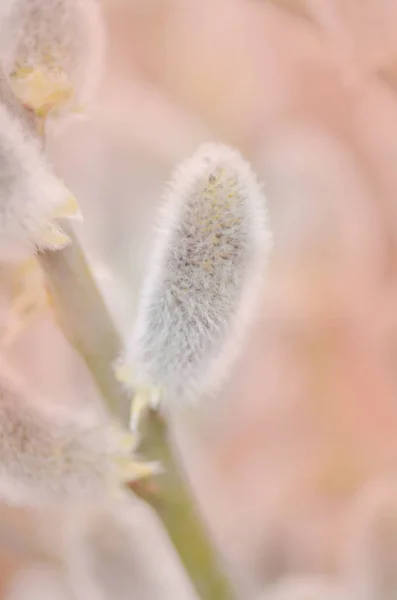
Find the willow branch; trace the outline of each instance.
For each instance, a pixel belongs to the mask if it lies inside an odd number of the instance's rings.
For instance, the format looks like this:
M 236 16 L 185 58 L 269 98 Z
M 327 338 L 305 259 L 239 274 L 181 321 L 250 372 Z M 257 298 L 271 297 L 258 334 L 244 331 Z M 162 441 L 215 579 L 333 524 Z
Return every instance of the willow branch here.
M 73 243 L 61 251 L 38 254 L 38 260 L 45 274 L 54 310 L 59 324 L 69 342 L 78 352 L 85 362 L 100 392 L 112 413 L 116 414 L 123 422 L 127 423 L 129 401 L 114 376 L 112 365 L 121 348 L 121 343 L 118 333 L 94 280 L 83 252 L 73 231 L 67 224 L 63 224 L 63 229 L 71 238 Z
M 62 251 L 39 255 L 38 260 L 45 273 L 59 324 L 70 343 L 81 355 L 110 410 L 126 424 L 129 402 L 114 376 L 112 364 L 121 349 L 121 340 L 91 273 L 90 269 L 73 231 L 63 226 L 74 242 Z M 188 484 L 180 469 L 180 464 L 170 447 L 165 423 L 157 418 L 155 414 L 149 414 L 142 451 L 147 458 L 161 461 L 165 468 L 165 474 L 157 478 L 155 494 L 139 486 L 136 491 L 155 509 L 170 537 L 178 554 L 198 593 L 203 600 L 231 600 L 234 596 L 231 587 L 220 566 L 208 533 L 200 517 Z

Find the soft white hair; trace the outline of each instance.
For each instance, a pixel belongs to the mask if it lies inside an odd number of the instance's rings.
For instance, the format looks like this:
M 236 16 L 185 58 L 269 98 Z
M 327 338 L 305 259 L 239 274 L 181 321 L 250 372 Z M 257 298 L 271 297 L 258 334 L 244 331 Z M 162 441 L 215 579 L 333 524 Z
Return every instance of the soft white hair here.
M 0 104 L 0 260 L 9 260 L 25 258 L 40 249 L 57 249 L 63 245 L 52 244 L 45 236 L 49 229 L 58 229 L 57 224 L 53 222 L 52 216 L 67 200 L 69 192 L 57 177 L 43 154 L 39 141 L 33 137 L 5 106 Z
M 86 420 L 48 405 L 28 386 L 26 381 L 5 362 L 4 357 L 0 356 L 0 500 L 9 504 L 27 506 L 60 505 L 64 502 L 90 502 L 112 496 L 122 481 L 116 460 L 130 457 L 133 449 L 123 442 L 127 433 L 105 414 Z
M 73 103 L 86 104 L 95 95 L 103 70 L 106 42 L 105 28 L 98 0 L 1 0 L 0 17 L 0 53 L 4 72 L 8 77 L 19 67 L 27 67 L 47 69 L 55 75 L 64 74 L 74 91 Z
M 195 154 L 178 167 L 165 195 L 159 230 L 140 300 L 135 326 L 127 342 L 125 353 L 118 363 L 130 366 L 134 373 L 134 386 L 158 388 L 164 405 L 172 401 L 191 402 L 202 396 L 216 392 L 241 348 L 243 339 L 257 307 L 271 239 L 268 229 L 266 202 L 256 178 L 249 165 L 237 151 L 221 144 L 210 143 L 202 145 Z

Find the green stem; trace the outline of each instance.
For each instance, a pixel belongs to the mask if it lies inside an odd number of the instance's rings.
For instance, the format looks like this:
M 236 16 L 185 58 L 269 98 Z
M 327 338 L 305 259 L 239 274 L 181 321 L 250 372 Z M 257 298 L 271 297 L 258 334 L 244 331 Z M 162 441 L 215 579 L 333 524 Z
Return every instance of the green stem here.
M 160 459 L 165 468 L 165 474 L 157 478 L 158 487 L 153 494 L 146 490 L 144 486 L 138 494 L 155 508 L 163 523 L 174 545 L 179 553 L 180 559 L 190 576 L 201 599 L 222 600 L 231 599 L 235 597 L 231 587 L 219 565 L 218 557 L 209 541 L 209 535 L 199 516 L 195 503 L 192 499 L 188 483 L 182 473 L 179 459 L 176 463 L 175 455 L 168 440 L 166 423 L 155 413 L 150 413 L 145 423 L 143 435 L 143 442 L 140 449 L 145 457 L 151 460 L 156 460 Z
M 62 251 L 40 255 L 38 260 L 46 275 L 59 323 L 71 345 L 80 353 L 100 391 L 112 412 L 118 416 L 126 423 L 129 402 L 114 376 L 112 365 L 121 348 L 120 338 L 90 271 L 89 267 L 78 242 L 71 229 L 63 227 L 74 242 Z M 158 488 L 155 494 L 148 493 L 143 486 L 136 490 L 158 513 L 191 580 L 202 600 L 232 600 L 234 595 L 227 579 L 220 568 L 217 557 L 205 527 L 200 517 L 188 484 L 181 471 L 179 462 L 170 448 L 166 426 L 154 413 L 150 413 L 147 420 L 142 451 L 146 458 L 161 461 L 165 468 L 165 474 L 156 480 Z
M 115 379 L 112 366 L 121 349 L 121 341 L 101 295 L 96 285 L 83 252 L 73 231 L 67 224 L 62 224 L 63 229 L 71 238 L 73 243 L 61 251 L 38 254 L 38 260 L 45 273 L 55 312 L 60 326 L 71 345 L 77 350 L 84 360 L 110 410 L 126 423 L 129 411 L 129 400 Z

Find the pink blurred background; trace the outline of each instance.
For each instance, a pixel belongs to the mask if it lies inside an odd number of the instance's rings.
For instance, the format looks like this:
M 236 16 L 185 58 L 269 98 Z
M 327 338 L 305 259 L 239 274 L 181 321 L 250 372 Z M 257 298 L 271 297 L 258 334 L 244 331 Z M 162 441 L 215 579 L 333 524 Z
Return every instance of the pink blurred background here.
M 397 513 L 397 325 L 397 4 L 390 0 L 104 0 L 109 36 L 108 62 L 100 97 L 88 120 L 72 126 L 50 141 L 51 156 L 81 205 L 86 224 L 77 229 L 109 306 L 122 333 L 132 323 L 162 187 L 174 165 L 203 141 L 218 140 L 237 146 L 252 163 L 264 184 L 275 241 L 261 313 L 242 357 L 226 386 L 218 408 L 206 407 L 198 423 L 175 422 L 173 429 L 200 505 L 235 584 L 244 598 L 255 597 L 265 586 L 286 577 L 350 577 L 356 590 L 365 583 L 367 591 L 380 579 L 390 588 L 397 558 L 380 561 Z M 44 313 L 7 350 L 8 357 L 49 399 L 74 406 L 95 402 L 96 393 L 83 367 L 59 334 L 50 314 Z M 3 323 L 8 319 L 9 293 L 5 285 L 0 314 Z M 374 591 L 373 599 L 389 597 Z

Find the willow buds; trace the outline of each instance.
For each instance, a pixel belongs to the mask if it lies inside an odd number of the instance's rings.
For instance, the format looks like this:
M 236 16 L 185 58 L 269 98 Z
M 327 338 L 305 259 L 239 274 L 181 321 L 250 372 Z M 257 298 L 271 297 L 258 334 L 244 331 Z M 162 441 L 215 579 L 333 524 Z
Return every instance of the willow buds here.
M 15 505 L 36 506 L 67 501 L 91 501 L 119 494 L 123 484 L 152 474 L 159 469 L 157 465 L 139 463 L 133 459 L 135 440 L 128 432 L 107 419 L 97 423 L 89 424 L 59 416 L 32 402 L 32 394 L 13 381 L 2 376 L 0 387 L 0 501 Z
M 164 405 L 172 401 L 190 403 L 199 397 L 216 392 L 241 348 L 243 339 L 259 301 L 262 282 L 271 239 L 268 231 L 266 203 L 257 180 L 248 163 L 234 150 L 221 144 L 205 144 L 176 170 L 165 198 L 161 224 L 138 308 L 136 322 L 123 356 L 117 364 L 117 375 L 126 385 L 138 390 L 151 390 Z
M 79 111 L 83 105 L 90 101 L 99 84 L 104 60 L 105 39 L 104 26 L 98 0 L 1 0 L 5 4 L 0 10 L 0 54 L 4 73 L 11 80 L 15 92 L 22 102 L 40 116 L 53 116 Z
M 23 127 L 4 106 L 0 105 L 0 260 L 9 260 L 25 258 L 38 250 L 55 250 L 65 247 L 71 240 L 59 227 L 57 219 L 77 217 L 79 213 L 76 200 L 54 174 L 42 153 L 38 141 L 25 131 Z

